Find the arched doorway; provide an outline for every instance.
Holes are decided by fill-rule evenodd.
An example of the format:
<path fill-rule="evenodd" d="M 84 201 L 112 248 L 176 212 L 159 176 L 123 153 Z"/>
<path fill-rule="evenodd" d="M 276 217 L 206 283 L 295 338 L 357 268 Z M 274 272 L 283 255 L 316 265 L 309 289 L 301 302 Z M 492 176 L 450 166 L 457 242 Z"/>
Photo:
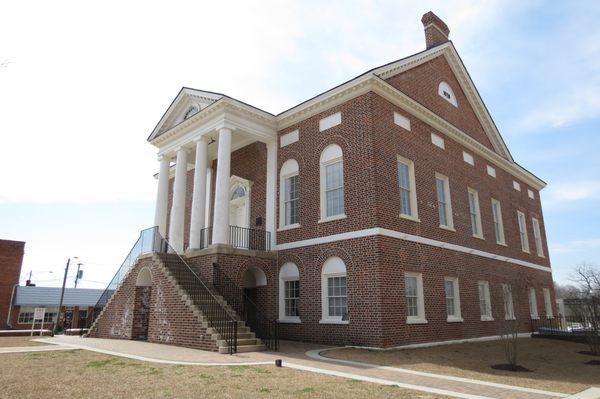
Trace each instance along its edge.
<path fill-rule="evenodd" d="M 148 267 L 143 267 L 138 273 L 136 281 L 135 295 L 132 334 L 132 339 L 137 340 L 148 341 L 151 291 L 152 287 L 152 273 Z"/>
<path fill-rule="evenodd" d="M 245 270 L 243 277 L 244 297 L 244 305 L 243 310 L 244 314 L 244 318 L 249 326 L 254 327 L 256 324 L 256 307 L 259 302 L 259 291 L 260 287 L 265 287 L 267 284 L 267 279 L 263 270 L 257 267 L 252 266 Z"/>
<path fill-rule="evenodd" d="M 250 224 L 250 181 L 236 176 L 232 176 L 230 182 L 230 199 L 229 222 L 230 226 L 235 226 L 243 228 L 249 228 Z"/>

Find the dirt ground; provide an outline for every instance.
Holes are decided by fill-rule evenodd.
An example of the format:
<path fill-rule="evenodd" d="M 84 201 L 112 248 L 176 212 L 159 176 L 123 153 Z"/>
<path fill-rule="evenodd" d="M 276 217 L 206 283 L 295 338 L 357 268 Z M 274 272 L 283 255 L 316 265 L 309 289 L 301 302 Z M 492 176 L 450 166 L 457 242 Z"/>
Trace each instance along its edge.
<path fill-rule="evenodd" d="M 585 364 L 592 360 L 600 360 L 600 358 L 578 353 L 589 349 L 586 345 L 557 340 L 525 338 L 518 341 L 518 364 L 532 371 L 519 373 L 491 369 L 492 365 L 506 363 L 502 341 L 495 341 L 450 345 L 418 349 L 406 349 L 383 351 L 348 348 L 324 352 L 322 355 L 327 357 L 350 360 L 468 378 L 567 393 L 575 393 L 592 386 L 600 386 L 600 366 Z"/>
<path fill-rule="evenodd" d="M 30 341 L 33 339 L 38 337 L 22 336 L 24 337 L 0 337 L 0 347 L 23 347 L 28 346 L 45 345 L 49 345 L 47 344 Z"/>
<path fill-rule="evenodd" d="M 13 354 L 0 354 L 0 398 L 76 397 L 81 398 L 290 398 L 373 398 L 430 399 L 442 397 L 392 387 L 272 366 L 232 366 L 208 367 L 153 364 L 81 350 L 72 351 L 19 353 Z"/>

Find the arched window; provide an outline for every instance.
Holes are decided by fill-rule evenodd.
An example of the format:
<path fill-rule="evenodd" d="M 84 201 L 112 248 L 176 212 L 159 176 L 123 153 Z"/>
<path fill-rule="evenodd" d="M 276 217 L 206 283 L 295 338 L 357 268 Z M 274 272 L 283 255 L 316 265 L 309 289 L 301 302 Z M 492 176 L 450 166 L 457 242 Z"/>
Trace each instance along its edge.
<path fill-rule="evenodd" d="M 184 120 L 185 120 L 197 113 L 200 109 L 199 106 L 194 104 L 195 105 L 190 106 L 190 107 L 186 112 L 184 116 Z"/>
<path fill-rule="evenodd" d="M 337 144 L 333 144 L 326 147 L 321 154 L 320 161 L 320 216 L 321 222 L 345 217 L 344 202 L 344 186 L 343 163 L 343 156 L 342 149 Z"/>
<path fill-rule="evenodd" d="M 279 208 L 280 228 L 288 228 L 299 227 L 299 167 L 297 161 L 293 159 L 289 159 L 283 164 L 280 171 L 280 195 L 279 193 L 280 201 Z"/>
<path fill-rule="evenodd" d="M 287 262 L 281 267 L 279 275 L 279 320 L 285 322 L 299 323 L 300 321 L 299 307 L 300 301 L 300 293 L 299 272 L 295 263 Z"/>
<path fill-rule="evenodd" d="M 447 101 L 449 102 L 456 107 L 458 107 L 458 104 L 456 98 L 452 89 L 446 82 L 442 81 L 439 85 L 438 90 L 438 94 Z"/>
<path fill-rule="evenodd" d="M 230 199 L 233 200 L 240 198 L 242 198 L 246 196 L 246 189 L 245 187 L 240 185 L 236 188 L 233 191 Z"/>
<path fill-rule="evenodd" d="M 340 257 L 330 257 L 324 263 L 322 271 L 322 318 L 321 323 L 334 323 L 344 324 L 348 323 L 347 292 L 346 265 Z"/>

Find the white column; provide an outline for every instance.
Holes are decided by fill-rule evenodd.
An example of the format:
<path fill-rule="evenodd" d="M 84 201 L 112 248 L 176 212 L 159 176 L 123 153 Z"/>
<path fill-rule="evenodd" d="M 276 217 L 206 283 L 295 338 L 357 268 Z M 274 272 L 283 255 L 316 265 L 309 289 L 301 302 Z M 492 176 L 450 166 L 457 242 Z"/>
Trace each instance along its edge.
<path fill-rule="evenodd" d="M 155 208 L 154 226 L 158 226 L 159 233 L 164 238 L 166 234 L 168 201 L 169 177 L 170 156 L 164 155 L 159 158 L 160 166 L 158 180 L 158 184 Z"/>
<path fill-rule="evenodd" d="M 208 168 L 207 169 L 207 175 L 206 180 L 207 178 L 206 192 L 205 225 L 204 227 L 210 227 L 211 225 L 211 203 L 212 183 L 213 171 L 211 167 Z"/>
<path fill-rule="evenodd" d="M 213 244 L 229 244 L 229 195 L 230 173 L 231 149 L 231 129 L 223 127 L 218 130 L 219 139 L 218 143 L 217 168 L 216 176 L 214 208 L 213 227 Z"/>
<path fill-rule="evenodd" d="M 196 155 L 194 177 L 194 183 L 191 213 L 190 238 L 189 248 L 196 249 L 201 247 L 201 231 L 205 225 L 206 192 L 207 182 L 207 150 L 208 144 L 205 138 L 203 137 L 196 141 Z"/>
<path fill-rule="evenodd" d="M 169 231 L 169 241 L 174 250 L 181 254 L 184 249 L 184 229 L 185 207 L 187 168 L 187 149 L 180 147 L 177 151 L 175 178 L 173 188 L 173 195 Z"/>
<path fill-rule="evenodd" d="M 265 204 L 266 214 L 266 224 L 265 222 L 266 230 L 271 234 L 271 249 L 274 250 L 276 243 L 276 206 L 275 202 L 277 187 L 277 142 L 267 143 L 267 159 L 266 192 L 266 200 Z"/>

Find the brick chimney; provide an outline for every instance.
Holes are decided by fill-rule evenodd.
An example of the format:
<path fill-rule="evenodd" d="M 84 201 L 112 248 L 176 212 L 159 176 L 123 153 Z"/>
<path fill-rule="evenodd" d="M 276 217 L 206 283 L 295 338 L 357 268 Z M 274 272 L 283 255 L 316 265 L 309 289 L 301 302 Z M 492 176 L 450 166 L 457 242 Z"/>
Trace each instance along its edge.
<path fill-rule="evenodd" d="M 449 33 L 450 32 L 448 26 L 436 15 L 431 11 L 430 11 L 423 15 L 421 20 L 423 24 L 425 33 L 426 43 L 426 48 L 428 49 L 445 42 L 448 41 Z"/>

